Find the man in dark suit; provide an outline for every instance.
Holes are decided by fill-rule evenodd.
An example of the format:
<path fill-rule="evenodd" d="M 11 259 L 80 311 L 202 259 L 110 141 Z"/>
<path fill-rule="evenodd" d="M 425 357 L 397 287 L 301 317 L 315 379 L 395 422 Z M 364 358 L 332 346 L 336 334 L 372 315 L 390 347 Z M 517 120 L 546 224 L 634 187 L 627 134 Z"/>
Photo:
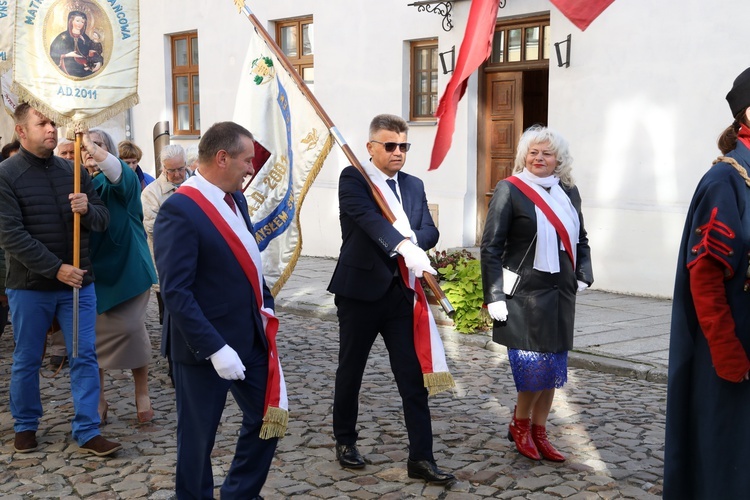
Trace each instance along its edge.
<path fill-rule="evenodd" d="M 428 396 L 414 343 L 414 292 L 406 286 L 402 275 L 406 270 L 399 268 L 399 255 L 403 257 L 405 267 L 419 278 L 425 272 L 435 273 L 424 250 L 434 246 L 440 236 L 429 212 L 422 180 L 401 171 L 410 145 L 406 142 L 408 127 L 404 119 L 391 115 L 378 115 L 371 122 L 367 148 L 372 160 L 363 166 L 370 179 L 383 195 L 397 219 L 394 223 L 388 222 L 378 207 L 363 175 L 351 165 L 342 171 L 339 183 L 340 220 L 343 240 L 339 259 L 328 290 L 336 295 L 340 332 L 339 364 L 336 375 L 333 415 L 333 423 L 337 458 L 343 468 L 362 468 L 366 464 L 356 445 L 359 390 L 370 350 L 378 334 L 382 335 L 389 354 L 391 366 L 402 399 L 409 442 L 408 476 L 439 484 L 446 484 L 454 480 L 453 476 L 437 468 L 433 454 L 431 423 Z"/>
<path fill-rule="evenodd" d="M 154 225 L 154 250 L 165 308 L 164 347 L 171 354 L 177 406 L 177 447 L 176 492 L 178 499 L 213 498 L 213 478 L 210 457 L 228 391 L 232 393 L 243 415 L 235 456 L 221 490 L 222 499 L 257 499 L 268 473 L 279 436 L 283 435 L 285 423 L 270 431 L 263 419 L 265 411 L 285 413 L 286 399 L 280 367 L 268 358 L 278 361 L 274 337 L 278 323 L 273 315 L 273 299 L 263 279 L 260 256 L 253 234 L 246 201 L 239 191 L 244 177 L 253 174 L 254 141 L 250 132 L 232 121 L 214 124 L 205 132 L 199 144 L 199 168 L 161 207 Z M 271 401 L 283 399 L 278 408 L 265 409 L 267 391 Z"/>

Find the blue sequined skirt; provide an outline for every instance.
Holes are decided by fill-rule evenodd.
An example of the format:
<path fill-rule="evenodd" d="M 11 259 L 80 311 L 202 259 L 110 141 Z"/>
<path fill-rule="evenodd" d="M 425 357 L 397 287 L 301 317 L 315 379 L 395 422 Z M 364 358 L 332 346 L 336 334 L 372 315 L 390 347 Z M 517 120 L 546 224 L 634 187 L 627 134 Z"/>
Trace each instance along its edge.
<path fill-rule="evenodd" d="M 561 388 L 567 381 L 567 366 L 568 352 L 547 353 L 522 350 L 518 349 L 508 349 L 508 356 L 517 392 L 534 392 L 548 389 Z"/>

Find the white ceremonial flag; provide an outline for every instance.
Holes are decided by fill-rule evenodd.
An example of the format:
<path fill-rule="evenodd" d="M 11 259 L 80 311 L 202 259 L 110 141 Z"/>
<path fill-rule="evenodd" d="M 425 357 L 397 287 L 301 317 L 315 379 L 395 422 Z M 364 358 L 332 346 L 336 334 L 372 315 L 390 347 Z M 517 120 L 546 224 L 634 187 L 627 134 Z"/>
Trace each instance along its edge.
<path fill-rule="evenodd" d="M 253 33 L 242 72 L 233 120 L 246 127 L 256 139 L 256 158 L 264 162 L 256 167 L 256 175 L 244 192 L 254 226 L 256 241 L 262 253 L 263 272 L 275 296 L 291 274 L 301 251 L 300 208 L 310 186 L 317 175 L 333 144 L 333 137 L 313 107 L 253 26 Z"/>
<path fill-rule="evenodd" d="M 0 73 L 0 86 L 2 94 L 3 106 L 7 113 L 12 116 L 18 104 L 18 97 L 11 91 L 12 81 L 12 70 L 8 70 Z"/>
<path fill-rule="evenodd" d="M 11 67 L 12 61 L 13 40 L 15 16 L 15 0 L 0 0 L 0 74 Z"/>
<path fill-rule="evenodd" d="M 13 59 L 14 90 L 21 101 L 27 102 L 61 125 L 67 125 L 71 130 L 77 123 L 90 128 L 137 104 L 137 93 L 139 46 L 139 15 L 138 0 L 34 0 L 29 2 L 17 2 L 15 16 L 15 41 Z"/>

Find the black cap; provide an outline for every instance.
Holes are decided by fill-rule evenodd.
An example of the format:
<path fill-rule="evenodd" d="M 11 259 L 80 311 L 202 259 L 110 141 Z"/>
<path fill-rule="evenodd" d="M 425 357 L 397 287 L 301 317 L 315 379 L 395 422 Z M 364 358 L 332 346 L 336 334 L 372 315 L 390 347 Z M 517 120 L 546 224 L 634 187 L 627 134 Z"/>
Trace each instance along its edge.
<path fill-rule="evenodd" d="M 733 117 L 735 117 L 741 112 L 750 106 L 750 67 L 741 73 L 734 81 L 732 89 L 729 92 L 726 97 L 730 107 Z"/>

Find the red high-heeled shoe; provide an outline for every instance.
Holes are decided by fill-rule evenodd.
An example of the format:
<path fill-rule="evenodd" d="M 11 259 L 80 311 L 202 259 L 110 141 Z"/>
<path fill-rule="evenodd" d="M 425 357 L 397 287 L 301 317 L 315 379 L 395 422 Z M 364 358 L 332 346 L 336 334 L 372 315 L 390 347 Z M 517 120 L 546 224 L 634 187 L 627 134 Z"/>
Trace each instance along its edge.
<path fill-rule="evenodd" d="M 513 418 L 509 426 L 508 439 L 512 442 L 514 442 L 519 453 L 533 460 L 541 460 L 541 456 L 531 436 L 531 422 L 530 418 L 517 420 L 514 407 Z"/>
<path fill-rule="evenodd" d="M 531 429 L 531 437 L 536 447 L 544 459 L 556 462 L 562 462 L 567 458 L 562 454 L 549 442 L 545 426 L 532 424 Z"/>

